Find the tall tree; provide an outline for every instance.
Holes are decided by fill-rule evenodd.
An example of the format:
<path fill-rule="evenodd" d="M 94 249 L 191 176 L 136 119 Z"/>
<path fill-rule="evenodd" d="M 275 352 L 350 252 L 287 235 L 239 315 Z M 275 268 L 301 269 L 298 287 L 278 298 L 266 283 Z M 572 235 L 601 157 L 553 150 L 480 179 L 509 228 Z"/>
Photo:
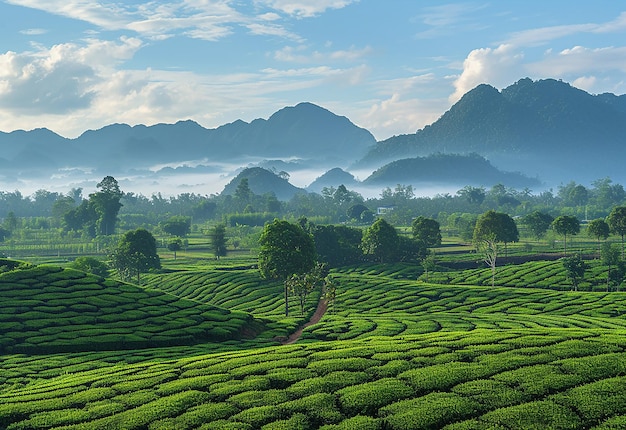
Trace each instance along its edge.
<path fill-rule="evenodd" d="M 492 286 L 495 286 L 495 278 L 497 258 L 499 251 L 498 243 L 504 243 L 517 242 L 519 239 L 519 233 L 514 220 L 507 214 L 490 210 L 481 215 L 478 219 L 474 229 L 473 240 L 478 250 L 483 253 L 485 262 L 488 264 L 492 271 Z"/>
<path fill-rule="evenodd" d="M 609 215 L 607 219 L 610 229 L 614 233 L 620 235 L 622 248 L 621 255 L 622 253 L 622 259 L 624 259 L 624 238 L 626 234 L 626 207 L 622 206 L 618 206 L 613 208 Z"/>
<path fill-rule="evenodd" d="M 433 247 L 441 244 L 442 239 L 439 222 L 433 219 L 427 218 L 419 215 L 412 223 L 412 230 L 413 236 L 416 240 L 422 242 L 427 247 Z"/>
<path fill-rule="evenodd" d="M 587 229 L 587 234 L 592 237 L 597 239 L 598 243 L 601 240 L 606 240 L 609 236 L 610 232 L 610 228 L 608 224 L 605 220 L 600 218 L 601 219 L 595 219 L 589 222 Z"/>
<path fill-rule="evenodd" d="M 284 282 L 292 275 L 301 275 L 312 270 L 316 262 L 316 256 L 315 245 L 312 238 L 300 225 L 287 222 L 289 221 L 275 219 L 272 223 L 267 224 L 261 233 L 259 241 L 260 248 L 258 260 L 259 269 L 262 277 L 268 279 L 278 279 Z M 285 315 L 289 316 L 289 286 L 285 283 Z"/>
<path fill-rule="evenodd" d="M 142 228 L 126 232 L 122 237 L 110 257 L 113 268 L 117 270 L 120 277 L 124 280 L 129 280 L 136 275 L 137 282 L 140 283 L 140 274 L 151 269 L 161 269 L 160 260 L 157 251 L 156 241 L 153 235 L 146 230 Z"/>
<path fill-rule="evenodd" d="M 382 263 L 386 261 L 393 261 L 398 251 L 399 241 L 398 234 L 395 228 L 382 218 L 378 218 L 365 232 L 361 242 L 361 247 L 365 255 L 370 255 L 376 260 Z"/>
<path fill-rule="evenodd" d="M 226 226 L 223 224 L 216 224 L 209 232 L 209 237 L 211 245 L 212 250 L 217 260 L 221 257 L 226 256 L 227 252 L 226 241 Z"/>
<path fill-rule="evenodd" d="M 100 191 L 90 194 L 89 202 L 94 208 L 99 217 L 96 224 L 98 234 L 105 235 L 111 235 L 115 233 L 115 228 L 117 221 L 117 216 L 122 206 L 120 202 L 122 195 L 117 180 L 111 176 L 106 176 L 97 186 Z"/>
<path fill-rule="evenodd" d="M 565 270 L 567 279 L 569 279 L 573 286 L 575 292 L 578 290 L 578 286 L 584 277 L 586 266 L 582 258 L 578 253 L 570 257 L 565 257 L 561 259 L 563 266 Z"/>
<path fill-rule="evenodd" d="M 610 289 L 610 285 L 612 278 L 612 267 L 617 265 L 620 260 L 620 252 L 612 243 L 604 242 L 601 248 L 600 255 L 602 263 L 607 266 L 607 280 L 606 287 L 607 293 Z"/>
<path fill-rule="evenodd" d="M 550 227 L 554 219 L 551 215 L 538 211 L 533 211 L 522 218 L 522 223 L 528 227 L 534 236 L 538 239 L 542 239 Z"/>
<path fill-rule="evenodd" d="M 567 255 L 567 235 L 576 235 L 580 230 L 580 224 L 579 220 L 575 217 L 566 215 L 561 215 L 556 218 L 553 222 L 552 227 L 556 233 L 564 237 L 564 254 Z"/>

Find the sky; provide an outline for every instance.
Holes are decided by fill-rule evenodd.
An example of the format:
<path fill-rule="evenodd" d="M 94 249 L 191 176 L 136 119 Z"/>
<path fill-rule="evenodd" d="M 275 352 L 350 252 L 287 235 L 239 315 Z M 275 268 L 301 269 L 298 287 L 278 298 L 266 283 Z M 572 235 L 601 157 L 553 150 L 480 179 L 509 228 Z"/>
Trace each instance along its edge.
<path fill-rule="evenodd" d="M 112 123 L 141 124 L 170 123 L 190 119 L 209 129 L 240 119 L 249 122 L 305 101 L 315 103 L 369 130 L 379 141 L 398 134 L 413 133 L 440 118 L 463 94 L 483 82 L 502 89 L 527 76 L 535 80 L 555 77 L 593 94 L 608 92 L 620 95 L 626 93 L 626 3 L 612 0 L 597 0 L 593 2 L 549 1 L 464 1 L 454 2 L 402 0 L 191 0 L 170 1 L 0 0 L 0 130 L 6 132 L 44 127 L 70 139 Z"/>

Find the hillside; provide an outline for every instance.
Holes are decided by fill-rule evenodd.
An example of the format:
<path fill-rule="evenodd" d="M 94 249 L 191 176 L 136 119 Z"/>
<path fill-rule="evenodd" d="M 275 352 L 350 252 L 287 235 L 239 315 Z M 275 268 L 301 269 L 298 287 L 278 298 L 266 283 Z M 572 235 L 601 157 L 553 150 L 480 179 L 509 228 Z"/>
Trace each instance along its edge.
<path fill-rule="evenodd" d="M 626 155 L 626 96 L 616 96 L 611 94 L 591 95 L 564 82 L 549 79 L 536 81 L 525 78 L 500 91 L 486 84 L 480 85 L 467 93 L 435 122 L 413 134 L 395 136 L 378 143 L 357 165 L 380 166 L 382 162 L 437 153 L 460 154 L 476 153 L 489 158 L 499 168 L 520 171 L 529 176 L 561 181 L 571 178 L 581 181 L 609 176 L 615 180 L 626 179 L 618 161 Z"/>
<path fill-rule="evenodd" d="M 364 265 L 334 272 L 339 289 L 337 299 L 321 323 L 305 329 L 306 339 L 296 344 L 208 354 L 189 348 L 168 348 L 156 357 L 145 351 L 128 352 L 115 357 L 96 353 L 34 356 L 4 355 L 0 365 L 0 427 L 10 429 L 94 429 L 98 428 L 203 429 L 381 429 L 398 430 L 444 428 L 449 430 L 504 428 L 603 429 L 623 428 L 626 396 L 626 324 L 623 293 L 566 292 L 536 289 L 433 285 L 405 278 L 414 265 Z M 213 273 L 210 280 L 199 280 L 219 287 L 219 291 L 197 288 L 199 301 L 230 300 L 225 288 Z M 183 287 L 202 273 L 170 274 L 162 278 L 181 295 L 194 294 Z M 232 300 L 244 304 L 235 297 L 242 286 L 252 279 L 247 274 L 222 274 L 228 278 L 242 277 L 232 289 Z"/>
<path fill-rule="evenodd" d="M 0 353 L 15 353 L 19 352 L 44 353 L 67 351 L 87 351 L 111 349 L 126 349 L 191 344 L 207 341 L 221 341 L 241 338 L 244 332 L 263 331 L 263 325 L 247 313 L 225 309 L 184 299 L 155 290 L 148 290 L 87 274 L 79 271 L 51 266 L 39 266 L 0 273 Z"/>
<path fill-rule="evenodd" d="M 279 177 L 278 175 L 266 169 L 259 167 L 252 167 L 244 169 L 233 179 L 225 186 L 221 194 L 224 195 L 234 195 L 242 179 L 248 179 L 249 188 L 255 195 L 264 195 L 268 193 L 273 194 L 280 200 L 290 200 L 295 194 L 302 193 L 306 193 L 306 191 L 291 184 L 287 179 Z"/>
<path fill-rule="evenodd" d="M 488 186 L 499 183 L 510 187 L 521 188 L 541 185 L 539 181 L 525 176 L 519 173 L 504 172 L 496 168 L 486 159 L 475 154 L 462 155 L 448 154 L 435 154 L 430 156 L 397 160 L 383 166 L 375 171 L 363 181 L 363 185 L 394 186 L 398 184 L 456 184 L 460 187 L 467 185 Z"/>

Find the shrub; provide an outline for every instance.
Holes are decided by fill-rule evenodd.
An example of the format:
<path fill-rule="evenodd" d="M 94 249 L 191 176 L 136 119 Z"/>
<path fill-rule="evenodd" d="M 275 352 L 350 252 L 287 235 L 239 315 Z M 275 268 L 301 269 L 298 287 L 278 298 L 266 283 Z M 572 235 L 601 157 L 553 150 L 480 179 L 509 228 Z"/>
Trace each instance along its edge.
<path fill-rule="evenodd" d="M 413 389 L 397 379 L 390 378 L 386 378 L 375 381 L 347 387 L 338 391 L 339 399 L 339 403 L 343 411 L 348 415 L 355 415 L 359 414 L 368 415 L 373 415 L 382 407 L 396 401 L 409 397 L 413 394 Z"/>

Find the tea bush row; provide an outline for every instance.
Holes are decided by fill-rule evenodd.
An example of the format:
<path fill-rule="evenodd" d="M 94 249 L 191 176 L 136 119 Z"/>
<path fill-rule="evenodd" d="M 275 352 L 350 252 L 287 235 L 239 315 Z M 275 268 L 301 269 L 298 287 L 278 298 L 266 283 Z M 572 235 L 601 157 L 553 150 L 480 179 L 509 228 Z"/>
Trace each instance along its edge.
<path fill-rule="evenodd" d="M 210 428 L 221 424 L 221 428 L 284 428 L 297 424 L 309 428 L 346 428 L 361 421 L 368 428 L 403 429 L 418 428 L 486 428 L 507 425 L 581 428 L 590 428 L 626 414 L 626 331 L 594 329 L 514 329 L 505 331 L 479 330 L 468 332 L 445 332 L 397 338 L 364 338 L 360 340 L 313 343 L 192 356 L 173 360 L 166 357 L 135 364 L 111 363 L 73 374 L 32 381 L 24 386 L 4 387 L 0 392 L 0 427 L 11 429 L 68 427 L 74 429 L 106 428 Z"/>

